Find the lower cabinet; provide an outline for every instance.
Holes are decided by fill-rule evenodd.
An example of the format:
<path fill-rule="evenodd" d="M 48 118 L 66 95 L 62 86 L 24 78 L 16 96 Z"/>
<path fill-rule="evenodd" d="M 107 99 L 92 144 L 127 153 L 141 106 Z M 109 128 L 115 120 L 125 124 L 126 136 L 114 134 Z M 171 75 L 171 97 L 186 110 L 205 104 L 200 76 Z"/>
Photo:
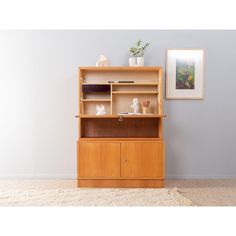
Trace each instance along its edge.
<path fill-rule="evenodd" d="M 164 179 L 164 150 L 162 141 L 156 141 L 154 142 L 79 142 L 78 159 L 78 174 L 79 178 L 118 178 L 126 179 L 133 178 L 140 179 L 144 178 L 157 179 Z"/>
<path fill-rule="evenodd" d="M 80 142 L 78 146 L 79 150 L 78 151 L 79 156 L 78 167 L 78 171 L 79 177 L 97 178 L 101 178 L 103 177 L 107 178 L 112 177 L 120 177 L 120 143 L 109 143 L 89 142 Z"/>
<path fill-rule="evenodd" d="M 121 143 L 121 177 L 138 178 L 163 178 L 163 163 L 164 165 L 163 158 L 163 142 L 140 142 L 128 143 Z"/>

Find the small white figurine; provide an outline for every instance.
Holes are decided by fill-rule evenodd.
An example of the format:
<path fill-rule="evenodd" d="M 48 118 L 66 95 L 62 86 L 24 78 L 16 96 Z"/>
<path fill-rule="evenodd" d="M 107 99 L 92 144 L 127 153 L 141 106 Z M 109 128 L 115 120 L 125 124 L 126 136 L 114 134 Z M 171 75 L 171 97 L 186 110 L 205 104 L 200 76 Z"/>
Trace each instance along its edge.
<path fill-rule="evenodd" d="M 109 62 L 107 58 L 103 55 L 101 55 L 96 63 L 96 67 L 108 67 L 109 66 Z"/>
<path fill-rule="evenodd" d="M 139 102 L 138 98 L 134 98 L 133 100 L 133 104 L 130 106 L 133 108 L 134 112 L 132 113 L 137 114 L 139 113 Z"/>
<path fill-rule="evenodd" d="M 96 112 L 97 110 L 96 115 L 105 115 L 106 114 L 104 105 L 102 103 L 101 105 L 97 105 L 96 108 Z"/>

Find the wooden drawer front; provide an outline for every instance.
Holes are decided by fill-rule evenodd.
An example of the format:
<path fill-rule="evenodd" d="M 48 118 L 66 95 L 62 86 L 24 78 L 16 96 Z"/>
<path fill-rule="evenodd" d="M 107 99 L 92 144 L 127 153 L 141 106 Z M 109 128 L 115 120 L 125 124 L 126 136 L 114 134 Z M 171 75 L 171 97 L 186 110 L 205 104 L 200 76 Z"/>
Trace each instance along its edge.
<path fill-rule="evenodd" d="M 78 160 L 79 169 L 78 167 L 79 173 L 79 177 L 95 177 L 93 178 L 100 177 L 98 178 L 105 177 L 120 177 L 120 143 L 105 143 L 91 142 L 87 143 L 80 142 L 79 145 L 79 162 Z"/>
<path fill-rule="evenodd" d="M 146 178 L 163 178 L 163 173 L 164 175 L 163 168 L 164 170 L 163 163 L 163 142 L 133 142 L 135 143 L 129 142 L 131 143 L 121 143 L 121 177 Z"/>

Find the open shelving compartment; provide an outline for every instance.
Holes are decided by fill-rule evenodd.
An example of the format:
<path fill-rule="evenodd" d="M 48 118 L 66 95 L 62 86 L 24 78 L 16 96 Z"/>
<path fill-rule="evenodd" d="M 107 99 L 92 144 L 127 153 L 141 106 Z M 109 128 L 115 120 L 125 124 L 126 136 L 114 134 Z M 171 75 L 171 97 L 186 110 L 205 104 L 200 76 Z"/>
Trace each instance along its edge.
<path fill-rule="evenodd" d="M 79 84 L 80 92 L 80 138 L 162 138 L 162 119 L 164 115 L 162 114 L 161 83 L 162 72 L 160 67 L 108 67 L 104 68 L 92 67 L 81 67 Z M 150 114 L 130 115 L 120 115 L 124 112 L 132 112 L 131 104 L 134 97 L 138 98 L 140 103 L 145 100 L 150 100 Z M 106 114 L 101 116 L 96 115 L 96 105 L 104 104 Z M 142 114 L 141 103 L 139 109 Z"/>
<path fill-rule="evenodd" d="M 81 120 L 81 138 L 160 138 L 160 133 L 157 124 L 161 120 L 158 118 L 134 118 L 130 119 L 128 118 L 119 117 L 115 118 L 109 118 L 103 119 L 89 118 Z"/>

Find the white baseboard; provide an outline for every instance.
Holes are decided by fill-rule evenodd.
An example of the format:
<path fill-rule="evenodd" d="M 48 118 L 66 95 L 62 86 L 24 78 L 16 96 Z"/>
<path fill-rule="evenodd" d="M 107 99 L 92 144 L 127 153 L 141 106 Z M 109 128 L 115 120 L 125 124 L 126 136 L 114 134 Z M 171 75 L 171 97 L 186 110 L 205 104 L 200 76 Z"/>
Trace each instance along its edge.
<path fill-rule="evenodd" d="M 57 180 L 61 179 L 76 180 L 77 178 L 77 176 L 72 174 L 35 174 L 21 175 L 17 175 L 11 174 L 13 175 L 0 175 L 0 179 L 42 179 L 48 179 Z M 236 179 L 236 175 L 166 175 L 166 179 Z"/>
<path fill-rule="evenodd" d="M 66 179 L 75 180 L 77 179 L 76 175 L 70 174 L 39 174 L 19 175 L 15 175 L 11 174 L 13 175 L 0 175 L 0 179 L 53 179 Z"/>
<path fill-rule="evenodd" d="M 236 179 L 236 175 L 168 175 L 167 174 L 166 179 Z"/>

